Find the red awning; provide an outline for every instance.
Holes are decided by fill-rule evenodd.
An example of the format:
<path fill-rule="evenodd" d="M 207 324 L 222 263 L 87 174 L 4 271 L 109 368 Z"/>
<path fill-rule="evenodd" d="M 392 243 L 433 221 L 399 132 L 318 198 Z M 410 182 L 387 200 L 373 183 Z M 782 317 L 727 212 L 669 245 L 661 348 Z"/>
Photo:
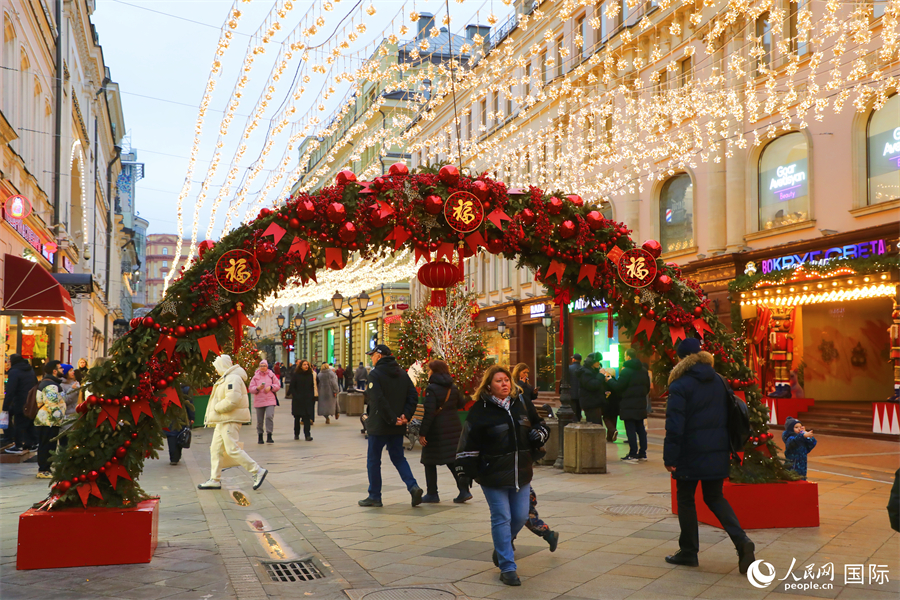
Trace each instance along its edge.
<path fill-rule="evenodd" d="M 73 304 L 68 293 L 46 269 L 36 263 L 14 255 L 6 254 L 4 262 L 4 289 L 3 310 L 21 312 L 24 318 L 52 323 L 75 323 L 75 318 Z"/>

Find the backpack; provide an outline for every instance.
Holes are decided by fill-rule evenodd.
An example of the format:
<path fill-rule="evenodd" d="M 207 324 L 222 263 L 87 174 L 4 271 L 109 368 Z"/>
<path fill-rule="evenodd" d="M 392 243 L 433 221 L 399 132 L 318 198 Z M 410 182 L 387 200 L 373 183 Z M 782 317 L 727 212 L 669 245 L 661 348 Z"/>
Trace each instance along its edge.
<path fill-rule="evenodd" d="M 39 410 L 36 397 L 38 389 L 38 385 L 35 385 L 29 392 L 24 406 L 23 413 L 26 418 L 33 421 L 36 417 Z"/>
<path fill-rule="evenodd" d="M 730 445 L 732 456 L 742 451 L 751 434 L 751 429 L 749 415 L 748 405 L 735 395 L 733 391 L 721 375 L 719 377 L 725 387 L 727 404 L 727 426 Z"/>

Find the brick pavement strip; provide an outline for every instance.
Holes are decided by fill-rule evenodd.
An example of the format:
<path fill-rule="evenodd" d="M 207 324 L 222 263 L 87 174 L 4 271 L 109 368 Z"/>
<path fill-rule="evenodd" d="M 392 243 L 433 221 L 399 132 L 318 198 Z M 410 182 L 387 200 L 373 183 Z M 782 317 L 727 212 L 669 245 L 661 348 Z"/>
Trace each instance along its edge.
<path fill-rule="evenodd" d="M 609 445 L 609 475 L 569 475 L 545 466 L 536 469 L 534 485 L 542 518 L 562 534 L 558 551 L 550 554 L 544 542 L 523 529 L 517 542 L 522 588 L 502 587 L 490 559 L 489 514 L 477 485 L 474 500 L 465 505 L 451 504 L 452 481 L 446 472 L 440 476 L 443 503 L 411 508 L 408 494 L 388 460 L 383 464 L 385 508 L 363 510 L 355 502 L 366 495 L 365 443 L 355 419 L 342 418 L 328 426 L 318 421 L 313 430 L 315 442 L 293 441 L 289 401 L 276 410 L 275 444 L 256 445 L 254 427 L 244 427 L 246 450 L 271 472 L 262 488 L 252 492 L 249 476 L 238 468 L 225 471 L 222 491 L 199 491 L 195 485 L 207 479 L 211 430 L 198 430 L 181 466 L 170 467 L 165 460 L 148 462 L 141 482 L 147 490 L 162 496 L 158 552 L 150 564 L 15 572 L 16 522 L 19 514 L 46 491 L 46 483 L 34 479 L 35 465 L 0 465 L 0 596 L 4 598 L 203 598 L 359 598 L 382 587 L 419 586 L 450 591 L 460 597 L 542 599 L 764 598 L 799 597 L 876 598 L 900 596 L 900 535 L 890 531 L 884 508 L 889 490 L 887 468 L 900 460 L 900 449 L 871 441 L 858 441 L 847 451 L 847 442 L 822 436 L 817 447 L 844 461 L 851 452 L 860 465 L 855 471 L 833 459 L 810 457 L 810 474 L 819 482 L 821 527 L 813 529 L 759 530 L 749 532 L 757 546 L 757 557 L 774 564 L 780 580 L 794 559 L 802 583 L 806 565 L 835 563 L 833 590 L 785 591 L 783 581 L 758 590 L 737 573 L 735 552 L 722 530 L 701 525 L 700 569 L 688 569 L 665 564 L 663 557 L 677 549 L 678 521 L 673 515 L 615 515 L 605 509 L 614 505 L 669 506 L 669 480 L 661 465 L 661 423 L 652 421 L 649 463 L 618 464 L 626 448 L 621 444 Z M 327 578 L 315 582 L 271 583 L 261 561 L 277 559 L 274 547 L 285 557 L 313 558 Z M 844 584 L 843 564 L 886 564 L 889 581 L 883 584 Z M 408 454 L 415 476 L 424 480 L 417 450 Z M 241 507 L 230 493 L 242 492 L 250 504 Z M 867 467 L 866 455 L 877 457 L 877 463 Z"/>

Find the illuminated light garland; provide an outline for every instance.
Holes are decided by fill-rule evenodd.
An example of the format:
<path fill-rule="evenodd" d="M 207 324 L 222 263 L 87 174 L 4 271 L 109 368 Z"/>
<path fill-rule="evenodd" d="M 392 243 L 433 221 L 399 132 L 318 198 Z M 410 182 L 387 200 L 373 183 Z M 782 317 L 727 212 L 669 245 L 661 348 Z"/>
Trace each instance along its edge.
<path fill-rule="evenodd" d="M 772 298 L 752 298 L 740 301 L 740 305 L 789 306 L 794 306 L 826 302 L 832 302 L 849 301 L 881 297 L 893 297 L 896 293 L 896 284 L 873 284 L 838 290 L 812 291 L 791 295 L 783 295 Z"/>
<path fill-rule="evenodd" d="M 80 254 L 83 258 L 85 249 L 88 245 L 88 241 L 89 227 L 87 217 L 87 208 L 86 201 L 87 197 L 86 182 L 86 172 L 85 163 L 86 159 L 81 140 L 77 138 L 71 147 L 69 170 L 71 174 L 76 156 L 79 160 L 81 179 L 80 187 L 81 189 L 81 198 L 80 198 L 82 217 L 82 249 Z M 94 221 L 96 221 L 96 214 L 94 214 Z M 70 236 L 75 232 L 68 232 Z M 74 200 L 70 197 L 70 203 Z M 76 149 L 79 151 L 76 155 Z M 96 206 L 93 210 L 96 212 Z M 97 248 L 94 248 L 95 253 Z"/>

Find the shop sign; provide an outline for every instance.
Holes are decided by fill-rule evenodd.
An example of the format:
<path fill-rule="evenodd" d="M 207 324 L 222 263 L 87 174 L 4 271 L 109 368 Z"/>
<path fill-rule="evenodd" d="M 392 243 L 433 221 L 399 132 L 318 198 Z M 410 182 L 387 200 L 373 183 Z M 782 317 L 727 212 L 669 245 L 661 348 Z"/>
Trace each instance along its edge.
<path fill-rule="evenodd" d="M 9 211 L 4 208 L 4 218 L 6 222 L 22 236 L 25 240 L 30 245 L 47 260 L 52 263 L 54 259 L 54 255 L 57 249 L 55 244 L 44 244 L 41 237 L 24 222 L 24 220 L 13 218 Z"/>
<path fill-rule="evenodd" d="M 589 301 L 583 298 L 580 298 L 569 305 L 569 311 L 603 310 L 607 308 L 607 304 L 602 301 Z"/>
<path fill-rule="evenodd" d="M 74 266 L 71 260 L 65 255 L 62 256 L 62 262 L 64 270 L 70 273 L 74 273 Z"/>
<path fill-rule="evenodd" d="M 17 194 L 9 197 L 5 202 L 5 209 L 12 219 L 23 219 L 28 217 L 32 211 L 32 202 L 27 198 Z"/>
<path fill-rule="evenodd" d="M 798 163 L 793 163 L 789 165 L 777 167 L 775 177 L 770 177 L 769 191 L 774 193 L 778 200 L 782 201 L 794 198 L 804 194 L 800 194 L 800 189 L 805 183 L 807 178 L 805 170 L 802 170 Z"/>
<path fill-rule="evenodd" d="M 546 309 L 546 305 L 542 303 L 543 304 L 534 304 L 529 307 L 530 315 L 531 318 L 540 317 L 544 316 Z"/>
<path fill-rule="evenodd" d="M 486 320 L 487 323 L 495 322 L 496 321 L 496 317 L 490 316 L 492 317 L 487 317 Z"/>
<path fill-rule="evenodd" d="M 823 264 L 832 259 L 851 258 L 864 258 L 886 254 L 888 245 L 884 239 L 868 241 L 861 243 L 835 247 L 824 250 L 811 251 L 804 254 L 787 255 L 761 261 L 763 273 L 795 267 L 806 263 Z"/>
<path fill-rule="evenodd" d="M 311 322 L 315 322 L 317 319 L 317 317 L 312 317 L 307 320 L 307 321 L 311 323 Z"/>
<path fill-rule="evenodd" d="M 894 142 L 885 142 L 883 153 L 883 157 L 888 157 L 889 161 L 896 162 L 898 168 L 900 168 L 900 127 L 893 129 L 892 136 Z"/>
<path fill-rule="evenodd" d="M 399 310 L 406 310 L 409 308 L 409 304 L 403 303 L 399 303 L 401 304 L 397 304 L 396 307 Z"/>

